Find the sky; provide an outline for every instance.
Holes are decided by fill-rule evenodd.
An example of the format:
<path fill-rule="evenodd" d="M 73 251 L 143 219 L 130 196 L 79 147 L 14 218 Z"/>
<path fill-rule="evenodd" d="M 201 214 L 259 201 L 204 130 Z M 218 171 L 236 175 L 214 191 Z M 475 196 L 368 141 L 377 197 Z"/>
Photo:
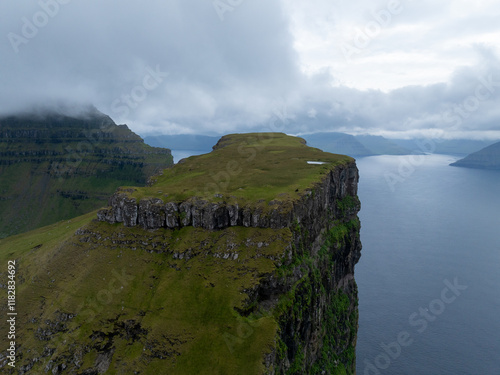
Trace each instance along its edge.
<path fill-rule="evenodd" d="M 261 131 L 281 131 L 291 135 L 325 131 L 339 131 L 355 134 L 373 134 L 396 138 L 426 137 L 500 139 L 500 2 L 492 0 L 357 0 L 147 0 L 79 0 L 3 0 L 0 4 L 0 116 L 45 107 L 69 111 L 91 103 L 121 125 L 125 123 L 139 135 L 166 134 L 196 134 L 217 135 L 234 132 Z"/>

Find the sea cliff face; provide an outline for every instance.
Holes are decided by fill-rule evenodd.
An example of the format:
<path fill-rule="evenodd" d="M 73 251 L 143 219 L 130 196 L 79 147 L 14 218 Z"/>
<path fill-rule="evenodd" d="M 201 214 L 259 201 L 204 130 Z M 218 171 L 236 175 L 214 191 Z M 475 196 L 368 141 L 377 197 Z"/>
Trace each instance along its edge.
<path fill-rule="evenodd" d="M 241 205 L 237 203 L 229 203 L 224 200 L 220 202 L 211 202 L 195 197 L 179 202 L 174 201 L 166 202 L 158 198 L 144 198 L 139 201 L 127 193 L 133 193 L 134 189 L 120 189 L 109 199 L 109 207 L 98 211 L 98 219 L 111 224 L 122 223 L 129 228 L 139 225 L 146 229 L 168 228 L 172 229 L 190 226 L 212 230 L 236 226 L 268 228 L 279 229 L 289 227 L 296 221 L 305 225 L 318 226 L 317 222 L 328 210 L 332 210 L 336 200 L 340 200 L 348 196 L 356 196 L 358 175 L 356 165 L 353 163 L 345 167 L 332 170 L 312 189 L 306 191 L 299 200 L 292 202 L 285 202 L 278 200 L 274 200 L 265 205 L 257 203 Z M 220 193 L 219 198 L 224 198 Z"/>
<path fill-rule="evenodd" d="M 360 206 L 356 195 L 358 178 L 357 169 L 353 163 L 338 170 L 335 174 L 329 176 L 301 201 L 302 205 L 296 208 L 294 217 L 295 227 L 291 227 L 293 233 L 291 262 L 283 265 L 277 276 L 273 275 L 259 285 L 253 295 L 254 301 L 265 306 L 275 305 L 275 314 L 279 323 L 276 350 L 269 354 L 266 360 L 270 374 L 355 374 L 355 350 L 358 322 L 357 289 L 354 277 L 354 267 L 360 257 L 361 245 L 359 234 L 360 225 L 357 216 Z"/>
<path fill-rule="evenodd" d="M 354 267 L 360 257 L 359 222 L 357 216 L 360 206 L 357 196 L 358 172 L 355 162 L 350 162 L 331 169 L 312 188 L 305 190 L 298 200 L 284 202 L 274 199 L 267 204 L 257 203 L 240 205 L 232 199 L 228 203 L 220 193 L 221 202 L 212 202 L 195 197 L 182 201 L 166 202 L 158 198 L 143 198 L 138 201 L 129 195 L 134 189 L 120 190 L 110 198 L 109 207 L 98 211 L 98 220 L 112 224 L 121 223 L 127 227 L 139 226 L 151 230 L 162 228 L 177 229 L 189 226 L 211 230 L 219 230 L 235 226 L 278 229 L 289 228 L 292 233 L 290 248 L 279 275 L 270 274 L 249 292 L 248 305 L 253 307 L 248 313 L 265 306 L 267 310 L 276 308 L 279 324 L 276 349 L 267 355 L 265 360 L 268 373 L 315 373 L 316 369 L 329 372 L 344 366 L 348 373 L 353 373 L 357 325 L 357 290 L 354 278 Z"/>
<path fill-rule="evenodd" d="M 71 225 L 73 236 L 61 225 L 0 244 L 0 254 L 15 245 L 19 250 L 11 254 L 20 264 L 18 275 L 24 281 L 18 292 L 20 316 L 19 368 L 11 373 L 103 374 L 108 373 L 171 374 L 354 374 L 358 311 L 354 267 L 360 256 L 359 223 L 357 215 L 360 205 L 357 195 L 358 173 L 354 159 L 327 153 L 305 146 L 303 140 L 274 133 L 260 138 L 254 134 L 225 136 L 212 153 L 191 158 L 167 170 L 147 188 L 122 188 L 110 199 L 108 207 Z M 222 181 L 214 191 L 201 189 L 214 181 Z M 234 171 L 229 179 L 213 180 L 226 171 Z M 323 161 L 322 165 L 310 165 L 306 161 Z"/>

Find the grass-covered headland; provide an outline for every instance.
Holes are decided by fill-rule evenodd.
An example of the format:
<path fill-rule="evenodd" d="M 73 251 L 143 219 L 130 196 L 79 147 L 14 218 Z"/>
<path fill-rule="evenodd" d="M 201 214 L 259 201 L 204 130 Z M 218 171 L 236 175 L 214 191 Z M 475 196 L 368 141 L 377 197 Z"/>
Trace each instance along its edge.
<path fill-rule="evenodd" d="M 1 284 L 7 284 L 7 260 L 16 260 L 16 302 L 17 320 L 16 345 L 16 369 L 10 369 L 4 361 L 0 363 L 6 373 L 109 374 L 315 374 L 348 374 L 354 372 L 354 349 L 357 326 L 357 295 L 352 273 L 360 251 L 358 211 L 359 203 L 356 196 L 357 171 L 352 158 L 327 153 L 308 147 L 298 138 L 274 134 L 233 135 L 222 138 L 212 153 L 190 158 L 163 172 L 151 187 L 129 189 L 135 199 L 151 198 L 181 202 L 194 196 L 210 202 L 236 202 L 242 205 L 293 205 L 295 218 L 289 226 L 279 229 L 236 225 L 215 231 L 193 226 L 148 230 L 138 225 L 133 227 L 96 221 L 96 212 L 0 241 Z M 6 296 L 3 292 L 0 308 L 5 316 Z M 1 325 L 0 337 L 6 337 L 6 325 Z M 312 165 L 306 161 L 322 161 L 326 164 Z"/>

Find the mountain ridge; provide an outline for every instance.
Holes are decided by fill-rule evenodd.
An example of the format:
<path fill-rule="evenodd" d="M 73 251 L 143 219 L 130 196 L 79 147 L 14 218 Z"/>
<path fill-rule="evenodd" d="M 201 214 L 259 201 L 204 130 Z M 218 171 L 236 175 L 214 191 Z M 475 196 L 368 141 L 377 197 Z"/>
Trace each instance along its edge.
<path fill-rule="evenodd" d="M 50 111 L 22 114 L 0 118 L 0 209 L 3 213 L 0 219 L 0 238 L 80 215 L 95 209 L 102 205 L 118 186 L 129 183 L 145 184 L 149 176 L 172 164 L 171 150 L 155 148 L 145 145 L 142 139 L 125 125 L 116 125 L 110 117 L 101 113 L 94 108 L 80 117 L 74 117 Z"/>
<path fill-rule="evenodd" d="M 453 166 L 484 169 L 500 170 L 500 142 L 497 142 L 480 150 L 469 155 L 464 158 L 457 161 L 449 165 Z"/>
<path fill-rule="evenodd" d="M 249 222 L 239 221 L 233 226 L 209 229 L 195 223 L 194 217 L 205 220 L 192 206 L 190 225 L 152 228 L 135 223 L 97 221 L 97 212 L 0 241 L 0 259 L 16 259 L 18 284 L 16 293 L 18 314 L 17 349 L 19 371 L 95 374 L 106 373 L 183 374 L 206 373 L 270 374 L 309 373 L 355 374 L 355 349 L 358 313 L 354 266 L 360 257 L 359 222 L 357 215 L 360 205 L 357 195 L 358 172 L 353 158 L 331 154 L 306 146 L 301 139 L 274 133 L 266 134 L 230 135 L 210 154 L 191 157 L 169 169 L 148 187 L 126 192 L 137 207 L 141 200 L 163 197 L 166 206 L 167 200 L 184 201 L 194 198 L 213 202 L 230 201 L 245 207 L 253 205 Z M 226 185 L 222 179 L 217 192 L 193 186 L 229 170 L 238 171 L 233 161 L 242 168 Z M 290 220 L 279 228 L 270 228 L 274 209 L 290 213 Z M 178 221 L 187 220 L 187 210 L 176 214 Z M 167 218 L 151 209 L 152 217 Z M 308 164 L 309 160 L 325 164 Z M 298 173 L 290 175 L 293 166 Z M 1 303 L 0 311 L 8 305 Z"/>

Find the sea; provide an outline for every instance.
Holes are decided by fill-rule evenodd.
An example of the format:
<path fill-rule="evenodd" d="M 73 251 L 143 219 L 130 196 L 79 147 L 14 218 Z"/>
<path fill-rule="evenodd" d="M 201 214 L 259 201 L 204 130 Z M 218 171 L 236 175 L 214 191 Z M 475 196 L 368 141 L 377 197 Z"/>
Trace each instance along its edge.
<path fill-rule="evenodd" d="M 361 222 L 362 257 L 355 268 L 359 297 L 359 325 L 356 354 L 358 375 L 500 375 L 500 171 L 482 170 L 448 166 L 461 156 L 431 154 L 427 155 L 379 156 L 357 158 L 357 164 L 360 174 L 358 194 L 362 205 L 359 215 Z M 174 160 L 206 152 L 173 150 Z"/>
<path fill-rule="evenodd" d="M 207 153 L 210 151 L 192 150 L 177 150 L 173 149 L 172 148 L 171 153 L 173 157 L 173 163 L 177 163 L 181 160 L 190 156 L 198 155 Z"/>
<path fill-rule="evenodd" d="M 472 169 L 448 166 L 459 156 L 435 155 L 381 156 L 358 158 L 357 163 L 360 173 L 359 189 L 358 193 L 362 206 L 359 216 L 361 221 L 362 256 L 355 268 L 359 297 L 359 327 L 357 345 L 357 374 L 426 375 L 500 375 L 500 171 Z"/>

